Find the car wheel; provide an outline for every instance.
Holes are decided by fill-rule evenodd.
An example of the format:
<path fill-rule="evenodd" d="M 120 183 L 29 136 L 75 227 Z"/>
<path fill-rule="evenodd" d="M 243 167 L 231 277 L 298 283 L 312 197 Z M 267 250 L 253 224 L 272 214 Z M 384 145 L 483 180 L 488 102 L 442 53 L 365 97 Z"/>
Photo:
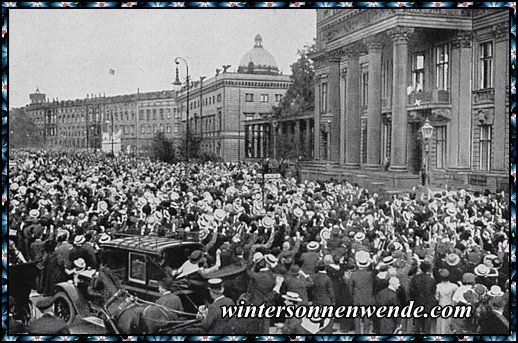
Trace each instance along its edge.
<path fill-rule="evenodd" d="M 66 293 L 62 292 L 58 292 L 55 296 L 54 305 L 54 311 L 55 315 L 64 320 L 67 324 L 67 325 L 71 326 L 74 321 L 75 321 L 76 313 L 74 306 L 72 302 Z"/>

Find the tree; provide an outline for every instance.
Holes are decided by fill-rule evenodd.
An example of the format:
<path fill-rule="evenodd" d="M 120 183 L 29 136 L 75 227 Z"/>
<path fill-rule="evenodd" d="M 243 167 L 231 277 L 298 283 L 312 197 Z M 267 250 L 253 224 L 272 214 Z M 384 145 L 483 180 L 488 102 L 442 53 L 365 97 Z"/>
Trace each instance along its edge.
<path fill-rule="evenodd" d="M 39 135 L 38 129 L 34 123 L 29 117 L 23 108 L 18 108 L 9 110 L 9 145 L 11 149 L 37 147 L 42 147 L 44 143 L 43 141 L 43 137 Z"/>
<path fill-rule="evenodd" d="M 154 157 L 159 160 L 164 162 L 171 163 L 176 161 L 175 156 L 175 151 L 174 147 L 173 142 L 165 137 L 164 133 L 160 132 L 153 138 L 152 148 L 151 146 Z"/>
<path fill-rule="evenodd" d="M 185 137 L 182 141 L 181 148 L 180 146 L 180 151 L 182 155 L 182 159 L 186 160 L 187 159 L 185 155 L 188 150 L 188 156 L 190 161 L 191 160 L 196 159 L 200 157 L 200 152 L 201 138 L 197 137 L 193 134 L 191 130 L 189 130 L 190 134 Z"/>
<path fill-rule="evenodd" d="M 316 44 L 314 41 L 313 44 L 304 46 L 304 48 L 298 50 L 299 59 L 291 65 L 292 74 L 290 77 L 293 82 L 277 106 L 276 105 L 273 109 L 274 118 L 280 119 L 284 117 L 289 117 L 299 115 L 314 110 L 314 67 L 312 62 L 309 57 L 312 53 L 316 51 Z"/>
<path fill-rule="evenodd" d="M 314 107 L 314 68 L 313 63 L 309 57 L 312 53 L 316 51 L 316 44 L 314 41 L 311 45 L 307 45 L 298 50 L 299 59 L 291 65 L 292 74 L 290 77 L 293 82 L 277 106 L 273 107 L 273 115 L 272 120 L 279 121 L 289 118 L 295 118 L 306 114 L 313 111 Z M 282 158 L 296 159 L 300 156 L 306 157 L 310 155 L 310 151 L 305 151 L 302 145 L 291 136 L 281 133 L 277 133 L 277 157 Z"/>

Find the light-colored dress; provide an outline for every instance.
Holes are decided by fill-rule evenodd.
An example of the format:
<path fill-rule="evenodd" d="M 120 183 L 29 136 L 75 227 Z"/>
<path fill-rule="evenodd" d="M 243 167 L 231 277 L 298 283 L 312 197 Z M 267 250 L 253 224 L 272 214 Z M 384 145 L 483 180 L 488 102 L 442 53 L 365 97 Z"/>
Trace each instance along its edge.
<path fill-rule="evenodd" d="M 448 281 L 446 282 L 442 282 L 437 285 L 436 296 L 439 306 L 449 306 L 453 305 L 453 296 L 458 288 L 459 287 L 455 284 Z M 437 318 L 436 326 L 437 334 L 452 334 L 450 325 L 451 321 L 451 318 Z"/>

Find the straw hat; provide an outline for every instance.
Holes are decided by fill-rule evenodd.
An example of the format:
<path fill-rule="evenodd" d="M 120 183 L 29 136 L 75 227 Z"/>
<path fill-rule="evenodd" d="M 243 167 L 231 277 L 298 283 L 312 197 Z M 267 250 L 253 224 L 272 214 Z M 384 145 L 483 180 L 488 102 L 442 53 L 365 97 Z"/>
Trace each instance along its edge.
<path fill-rule="evenodd" d="M 289 301 L 294 302 L 302 302 L 303 300 L 298 293 L 294 292 L 287 291 L 285 295 L 282 295 L 282 299 L 283 298 Z"/>
<path fill-rule="evenodd" d="M 221 209 L 216 209 L 214 212 L 214 219 L 218 221 L 223 221 L 225 218 L 226 214 L 225 210 Z"/>
<path fill-rule="evenodd" d="M 303 211 L 300 207 L 297 207 L 293 212 L 295 216 L 299 218 L 303 216 L 304 212 Z"/>
<path fill-rule="evenodd" d="M 98 211 L 103 212 L 108 210 L 108 204 L 104 201 L 100 201 L 98 204 L 97 209 L 98 207 Z"/>
<path fill-rule="evenodd" d="M 86 241 L 86 239 L 84 235 L 77 235 L 74 239 L 73 244 L 76 245 L 81 245 L 85 243 Z"/>
<path fill-rule="evenodd" d="M 38 210 L 34 209 L 33 209 L 29 211 L 29 216 L 33 218 L 38 218 L 40 214 L 40 212 Z"/>
<path fill-rule="evenodd" d="M 498 285 L 493 285 L 487 294 L 494 297 L 503 296 L 504 294 L 504 293 Z"/>
<path fill-rule="evenodd" d="M 370 255 L 368 252 L 361 250 L 363 251 L 358 251 L 355 255 L 355 259 L 358 266 L 359 267 L 365 268 L 369 266 L 371 264 L 371 260 Z"/>
<path fill-rule="evenodd" d="M 490 268 L 483 264 L 479 264 L 474 270 L 475 275 L 483 277 L 488 276 L 490 272 Z"/>
<path fill-rule="evenodd" d="M 446 263 L 451 266 L 455 266 L 460 262 L 460 258 L 457 254 L 453 253 L 447 255 L 446 259 Z"/>
<path fill-rule="evenodd" d="M 320 236 L 322 240 L 326 241 L 330 239 L 331 237 L 331 230 L 328 228 L 323 228 L 320 232 Z"/>
<path fill-rule="evenodd" d="M 262 218 L 261 223 L 263 227 L 267 228 L 271 228 L 273 227 L 275 222 L 274 219 L 269 216 L 266 216 Z"/>
<path fill-rule="evenodd" d="M 310 241 L 312 242 L 308 243 L 307 247 L 308 251 L 315 251 L 319 249 L 320 245 L 319 243 L 315 241 Z"/>
<path fill-rule="evenodd" d="M 99 243 L 101 244 L 105 243 L 109 243 L 111 241 L 111 237 L 108 234 L 105 233 L 101 234 L 101 235 L 99 239 Z"/>
<path fill-rule="evenodd" d="M 74 261 L 74 266 L 79 269 L 84 269 L 86 268 L 86 264 L 84 259 L 83 258 L 79 258 L 75 260 Z"/>

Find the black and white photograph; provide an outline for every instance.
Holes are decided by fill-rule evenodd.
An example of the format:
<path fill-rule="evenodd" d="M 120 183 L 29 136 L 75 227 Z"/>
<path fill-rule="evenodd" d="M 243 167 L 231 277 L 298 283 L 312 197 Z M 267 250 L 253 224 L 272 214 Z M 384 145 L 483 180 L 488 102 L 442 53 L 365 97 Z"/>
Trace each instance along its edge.
<path fill-rule="evenodd" d="M 8 336 L 124 335 L 272 336 L 351 335 L 384 336 L 401 335 L 510 335 L 513 295 L 510 291 L 510 269 L 516 258 L 510 252 L 510 156 L 510 17 L 514 11 L 508 8 L 393 8 L 99 9 L 9 9 L 8 170 L 7 226 L 8 254 Z"/>

